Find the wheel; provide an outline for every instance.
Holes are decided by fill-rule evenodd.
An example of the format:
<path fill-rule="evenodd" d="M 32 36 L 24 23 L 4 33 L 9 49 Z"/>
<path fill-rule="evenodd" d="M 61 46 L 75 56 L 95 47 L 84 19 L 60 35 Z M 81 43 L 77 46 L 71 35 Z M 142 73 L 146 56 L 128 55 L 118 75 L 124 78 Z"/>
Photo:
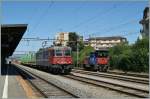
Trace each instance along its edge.
<path fill-rule="evenodd" d="M 53 73 L 54 75 L 55 70 L 53 67 L 51 70 L 52 75 Z"/>
<path fill-rule="evenodd" d="M 63 74 L 67 75 L 67 74 L 71 73 L 67 70 L 65 70 Z"/>
<path fill-rule="evenodd" d="M 58 74 L 58 68 L 55 68 L 55 70 L 54 74 Z"/>
<path fill-rule="evenodd" d="M 48 69 L 50 73 L 52 72 L 52 68 L 50 66 L 49 69 Z"/>
<path fill-rule="evenodd" d="M 102 71 L 102 67 L 100 66 L 99 65 L 98 71 L 101 72 Z"/>
<path fill-rule="evenodd" d="M 55 67 L 53 72 L 55 75 L 57 71 Z"/>
<path fill-rule="evenodd" d="M 108 66 L 106 64 L 103 69 L 103 72 L 107 72 L 108 68 Z"/>
<path fill-rule="evenodd" d="M 58 68 L 55 68 L 55 74 L 58 74 Z"/>
<path fill-rule="evenodd" d="M 70 68 L 68 69 L 64 69 L 64 73 L 62 74 L 70 74 L 71 70 Z"/>

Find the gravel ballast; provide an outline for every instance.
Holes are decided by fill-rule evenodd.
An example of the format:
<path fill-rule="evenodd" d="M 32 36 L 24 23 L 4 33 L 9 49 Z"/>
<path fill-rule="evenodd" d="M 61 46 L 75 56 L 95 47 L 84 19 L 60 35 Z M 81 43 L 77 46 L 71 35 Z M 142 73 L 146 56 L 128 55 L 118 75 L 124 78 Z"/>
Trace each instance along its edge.
<path fill-rule="evenodd" d="M 82 74 L 78 73 L 71 73 L 78 76 L 79 76 L 93 79 L 101 81 L 110 82 L 111 83 L 118 84 L 131 87 L 145 90 L 149 90 L 149 85 L 143 84 L 132 82 L 124 81 L 110 78 L 102 77 L 95 76 L 91 75 Z"/>
<path fill-rule="evenodd" d="M 101 88 L 103 87 L 98 87 L 88 84 L 78 81 L 74 80 L 64 77 L 63 77 L 59 75 L 55 75 L 41 71 L 31 68 L 20 65 L 17 64 L 17 66 L 25 69 L 43 78 L 47 80 L 53 84 L 59 86 L 59 87 L 72 93 L 79 97 L 86 98 L 111 98 L 109 97 L 114 98 L 116 97 L 117 99 L 118 97 L 122 98 L 126 97 L 129 98 L 133 98 L 133 96 L 130 96 L 125 94 L 110 90 L 111 89 Z"/>

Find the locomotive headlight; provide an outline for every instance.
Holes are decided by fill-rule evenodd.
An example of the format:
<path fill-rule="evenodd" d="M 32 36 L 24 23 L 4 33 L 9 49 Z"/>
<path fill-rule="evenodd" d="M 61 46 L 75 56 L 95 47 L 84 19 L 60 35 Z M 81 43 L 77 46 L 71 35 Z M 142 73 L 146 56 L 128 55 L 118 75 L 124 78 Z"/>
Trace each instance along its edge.
<path fill-rule="evenodd" d="M 57 65 L 58 64 L 61 62 L 57 61 Z"/>

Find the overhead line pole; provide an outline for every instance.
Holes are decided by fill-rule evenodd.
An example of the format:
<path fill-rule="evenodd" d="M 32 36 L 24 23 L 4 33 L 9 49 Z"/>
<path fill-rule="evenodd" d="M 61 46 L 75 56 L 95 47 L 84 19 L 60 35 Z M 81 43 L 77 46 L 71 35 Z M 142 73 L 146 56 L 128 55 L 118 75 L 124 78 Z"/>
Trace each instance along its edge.
<path fill-rule="evenodd" d="M 54 41 L 54 40 L 59 40 L 59 39 L 50 39 L 49 37 L 47 40 L 46 38 L 39 38 L 37 37 L 37 38 L 22 38 L 21 40 L 23 41 Z M 68 41 L 68 42 L 76 42 L 76 41 L 68 41 L 68 40 L 62 40 L 62 41 Z M 78 42 L 78 41 L 77 41 Z"/>

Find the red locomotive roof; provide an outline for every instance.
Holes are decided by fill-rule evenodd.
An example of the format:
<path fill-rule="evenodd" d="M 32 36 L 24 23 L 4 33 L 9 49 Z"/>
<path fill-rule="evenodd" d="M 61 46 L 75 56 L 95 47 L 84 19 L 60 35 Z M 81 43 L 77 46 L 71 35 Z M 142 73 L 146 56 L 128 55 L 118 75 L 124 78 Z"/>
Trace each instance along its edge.
<path fill-rule="evenodd" d="M 43 48 L 39 49 L 39 51 L 48 50 L 61 49 L 66 50 L 67 49 L 71 50 L 71 48 L 66 46 L 55 46 L 51 47 Z"/>

